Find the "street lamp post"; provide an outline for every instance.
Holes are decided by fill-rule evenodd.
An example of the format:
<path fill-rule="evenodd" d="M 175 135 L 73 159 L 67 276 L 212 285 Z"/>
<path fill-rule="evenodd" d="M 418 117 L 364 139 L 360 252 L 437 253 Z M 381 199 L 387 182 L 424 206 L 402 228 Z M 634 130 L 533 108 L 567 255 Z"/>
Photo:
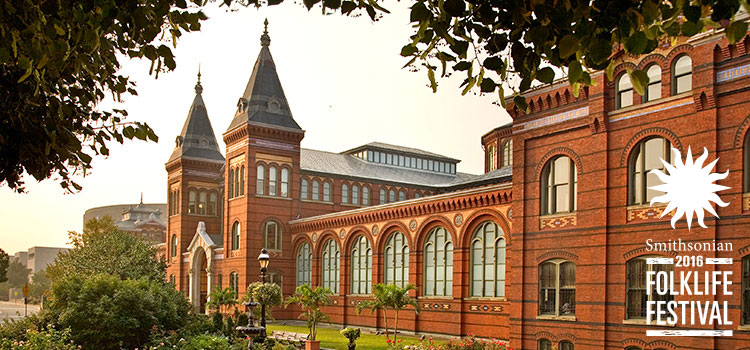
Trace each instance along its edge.
<path fill-rule="evenodd" d="M 258 259 L 260 266 L 261 275 L 260 275 L 262 283 L 266 283 L 266 274 L 268 266 L 270 261 L 270 257 L 264 247 L 258 257 Z M 261 321 L 260 325 L 265 331 L 266 325 L 266 315 L 265 304 L 261 304 Z"/>

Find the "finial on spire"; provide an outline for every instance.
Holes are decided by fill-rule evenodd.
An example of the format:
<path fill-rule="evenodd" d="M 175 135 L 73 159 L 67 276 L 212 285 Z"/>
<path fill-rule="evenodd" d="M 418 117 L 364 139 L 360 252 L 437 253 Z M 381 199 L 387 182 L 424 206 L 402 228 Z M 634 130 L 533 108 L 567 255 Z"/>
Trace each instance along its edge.
<path fill-rule="evenodd" d="M 200 62 L 199 64 L 197 78 L 197 82 L 195 86 L 195 90 L 197 94 L 201 94 L 203 90 L 201 83 L 201 77 Z"/>
<path fill-rule="evenodd" d="M 141 192 L 140 201 L 141 206 L 143 203 L 143 193 Z"/>
<path fill-rule="evenodd" d="M 270 44 L 270 37 L 268 34 L 268 22 L 267 17 L 264 22 L 264 31 L 262 35 L 261 36 L 261 46 L 269 46 Z"/>

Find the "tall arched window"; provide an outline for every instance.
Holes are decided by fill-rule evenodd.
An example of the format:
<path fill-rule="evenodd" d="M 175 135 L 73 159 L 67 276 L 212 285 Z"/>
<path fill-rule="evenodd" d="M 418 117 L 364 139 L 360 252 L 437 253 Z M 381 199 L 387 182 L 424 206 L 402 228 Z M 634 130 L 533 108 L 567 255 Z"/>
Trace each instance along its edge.
<path fill-rule="evenodd" d="M 340 265 L 340 252 L 337 243 L 332 239 L 328 239 L 323 246 L 323 252 L 321 257 L 322 261 L 322 272 L 321 283 L 322 287 L 328 288 L 335 294 L 339 294 L 339 277 L 340 273 L 339 269 Z"/>
<path fill-rule="evenodd" d="M 207 195 L 205 191 L 200 191 L 199 194 L 198 210 L 198 214 L 202 215 L 206 215 L 207 199 Z"/>
<path fill-rule="evenodd" d="M 545 166 L 542 173 L 542 191 L 541 195 L 542 213 L 544 215 L 559 213 L 572 212 L 576 210 L 577 194 L 577 173 L 575 165 L 569 157 L 565 156 L 558 156 L 551 159 Z"/>
<path fill-rule="evenodd" d="M 265 223 L 264 232 L 264 247 L 269 250 L 281 250 L 281 234 L 279 225 L 274 221 L 269 221 Z"/>
<path fill-rule="evenodd" d="M 245 186 L 245 167 L 243 164 L 240 168 L 239 181 L 239 187 L 238 191 L 240 196 L 244 195 L 245 194 L 244 190 Z"/>
<path fill-rule="evenodd" d="M 343 204 L 347 204 L 349 201 L 349 189 L 347 184 L 342 184 L 341 189 L 341 203 Z"/>
<path fill-rule="evenodd" d="M 575 264 L 571 262 L 560 259 L 554 259 L 542 263 L 539 267 L 539 298 L 538 303 L 539 311 L 539 315 L 568 316 L 575 315 Z"/>
<path fill-rule="evenodd" d="M 208 215 L 217 215 L 217 193 L 212 191 L 209 196 L 208 209 L 207 211 Z"/>
<path fill-rule="evenodd" d="M 616 93 L 615 97 L 616 109 L 624 108 L 633 105 L 633 86 L 629 76 L 627 73 L 622 73 L 618 79 L 616 83 Z"/>
<path fill-rule="evenodd" d="M 320 186 L 318 181 L 316 180 L 315 179 L 312 183 L 312 200 L 319 200 L 320 198 Z"/>
<path fill-rule="evenodd" d="M 541 339 L 539 340 L 538 341 L 538 350 L 552 350 L 552 344 L 550 340 L 546 339 Z"/>
<path fill-rule="evenodd" d="M 406 193 L 403 191 L 399 191 L 399 201 L 403 201 L 406 200 Z"/>
<path fill-rule="evenodd" d="M 370 192 L 369 187 L 363 186 L 362 189 L 362 205 L 365 206 L 369 206 L 370 200 Z"/>
<path fill-rule="evenodd" d="M 234 196 L 234 184 L 233 186 L 234 180 L 233 182 L 234 176 L 234 168 L 230 168 L 228 174 L 227 180 L 228 188 L 227 194 L 228 198 L 233 198 Z"/>
<path fill-rule="evenodd" d="M 232 250 L 238 250 L 240 246 L 240 224 L 239 222 L 235 222 L 232 227 Z"/>
<path fill-rule="evenodd" d="M 569 341 L 560 341 L 558 349 L 561 350 L 574 350 L 574 344 Z"/>
<path fill-rule="evenodd" d="M 629 197 L 629 205 L 649 204 L 651 199 L 662 194 L 660 191 L 650 189 L 650 187 L 663 184 L 655 174 L 650 173 L 651 170 L 658 169 L 664 171 L 665 168 L 660 159 L 671 162 L 671 148 L 669 140 L 659 137 L 653 137 L 639 142 L 633 149 L 630 156 L 629 167 L 629 179 L 628 183 Z"/>
<path fill-rule="evenodd" d="M 742 279 L 741 283 L 742 293 L 742 310 L 741 325 L 750 325 L 750 254 L 742 259 Z"/>
<path fill-rule="evenodd" d="M 672 69 L 672 94 L 674 95 L 690 91 L 692 88 L 692 59 L 687 55 L 680 55 L 674 62 Z"/>
<path fill-rule="evenodd" d="M 189 193 L 189 197 L 188 214 L 195 214 L 196 212 L 196 191 L 194 190 L 190 190 Z"/>
<path fill-rule="evenodd" d="M 405 287 L 409 282 L 409 250 L 408 243 L 403 233 L 397 231 L 392 234 L 386 243 L 385 250 L 385 284 L 394 284 L 400 287 Z"/>
<path fill-rule="evenodd" d="M 170 257 L 176 257 L 178 249 L 177 248 L 177 238 L 176 234 L 173 234 L 171 238 L 170 249 Z"/>
<path fill-rule="evenodd" d="M 296 286 L 300 286 L 304 284 L 311 286 L 311 277 L 312 257 L 310 245 L 305 242 L 300 245 L 298 249 L 296 259 Z"/>
<path fill-rule="evenodd" d="M 389 189 L 389 203 L 397 202 L 396 201 L 396 194 L 395 190 L 391 189 L 390 191 Z"/>
<path fill-rule="evenodd" d="M 271 196 L 276 196 L 277 192 L 276 193 L 277 185 L 277 168 L 274 166 L 270 166 L 269 169 L 269 178 L 268 195 Z"/>
<path fill-rule="evenodd" d="M 256 183 L 256 194 L 263 195 L 265 192 L 265 169 L 264 165 L 260 164 L 257 166 Z"/>
<path fill-rule="evenodd" d="M 451 235 L 442 227 L 437 227 L 431 230 L 425 242 L 424 249 L 424 272 L 423 295 L 428 296 L 452 296 L 453 253 L 453 247 Z"/>
<path fill-rule="evenodd" d="M 649 264 L 647 259 L 658 256 L 641 256 L 629 260 L 626 265 L 626 287 L 627 291 L 626 300 L 626 317 L 629 319 L 641 319 L 646 318 L 646 309 L 648 301 L 662 301 L 667 302 L 672 301 L 674 297 L 668 293 L 665 295 L 660 295 L 656 292 L 655 285 L 651 286 L 651 291 L 647 292 L 648 287 L 646 280 L 647 272 L 652 271 L 657 272 L 664 271 L 668 273 L 673 272 L 673 264 Z"/>
<path fill-rule="evenodd" d="M 281 171 L 281 197 L 289 197 L 289 169 L 287 168 L 282 168 Z"/>
<path fill-rule="evenodd" d="M 480 297 L 504 297 L 505 287 L 505 283 L 506 245 L 504 237 L 504 233 L 497 224 L 491 221 L 487 221 L 479 225 L 472 238 L 471 245 L 471 296 Z"/>
<path fill-rule="evenodd" d="M 234 173 L 234 180 L 233 178 L 234 184 L 234 196 L 236 197 L 240 195 L 240 168 L 236 166 Z"/>
<path fill-rule="evenodd" d="M 229 286 L 232 291 L 233 291 L 235 298 L 238 296 L 239 286 L 239 282 L 238 273 L 236 272 L 232 272 L 230 273 Z"/>
<path fill-rule="evenodd" d="M 387 203 L 386 198 L 386 190 L 381 188 L 380 191 L 380 193 L 379 204 L 383 204 Z"/>
<path fill-rule="evenodd" d="M 308 199 L 308 194 L 309 190 L 308 186 L 309 186 L 308 180 L 304 179 L 301 180 L 300 194 L 300 198 L 303 199 Z"/>
<path fill-rule="evenodd" d="M 328 182 L 324 182 L 323 185 L 323 201 L 330 202 L 331 200 L 331 184 Z"/>
<path fill-rule="evenodd" d="M 359 205 L 359 186 L 357 185 L 353 185 L 352 188 L 352 204 L 357 205 Z"/>
<path fill-rule="evenodd" d="M 503 144 L 502 151 L 502 165 L 503 167 L 508 166 L 512 166 L 513 162 L 512 158 L 513 146 L 513 140 L 508 140 Z"/>
<path fill-rule="evenodd" d="M 368 239 L 364 236 L 359 236 L 354 242 L 351 253 L 351 287 L 350 289 L 352 294 L 371 294 L 372 278 L 372 250 Z"/>
<path fill-rule="evenodd" d="M 649 81 L 647 88 L 645 90 L 645 94 L 643 97 L 644 102 L 652 101 L 661 98 L 661 92 L 662 86 L 661 82 L 662 74 L 660 66 L 657 64 L 651 64 L 646 70 Z"/>
<path fill-rule="evenodd" d="M 487 151 L 487 155 L 488 171 L 492 171 L 497 169 L 497 162 L 496 157 L 497 151 L 495 145 L 491 145 Z"/>
<path fill-rule="evenodd" d="M 743 163 L 743 179 L 744 193 L 750 193 L 750 132 L 745 138 L 744 146 Z"/>

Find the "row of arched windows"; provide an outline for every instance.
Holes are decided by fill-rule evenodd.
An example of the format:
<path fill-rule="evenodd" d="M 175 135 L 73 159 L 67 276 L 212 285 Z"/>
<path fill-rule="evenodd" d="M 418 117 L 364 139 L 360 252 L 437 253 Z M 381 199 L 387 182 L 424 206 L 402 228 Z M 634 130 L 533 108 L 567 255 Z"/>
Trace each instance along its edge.
<path fill-rule="evenodd" d="M 664 171 L 664 165 L 660 160 L 662 159 L 671 164 L 671 143 L 663 137 L 650 137 L 642 140 L 635 145 L 630 154 L 628 164 L 628 205 L 636 205 L 649 204 L 650 200 L 662 193 L 651 188 L 662 183 L 655 174 L 650 171 L 656 169 Z M 569 156 L 560 155 L 550 159 L 544 166 L 541 176 L 541 214 L 545 215 L 577 211 L 577 166 Z M 750 179 L 745 182 L 750 183 Z"/>
<path fill-rule="evenodd" d="M 552 343 L 549 339 L 543 338 L 538 341 L 538 350 L 552 350 L 554 349 Z M 574 345 L 570 341 L 564 340 L 565 341 L 560 341 L 558 344 L 557 350 L 574 350 Z"/>
<path fill-rule="evenodd" d="M 179 195 L 179 191 L 178 189 L 174 189 L 170 191 L 169 196 L 169 206 L 168 210 L 169 212 L 169 216 L 175 215 L 179 213 L 180 205 Z"/>
<path fill-rule="evenodd" d="M 289 197 L 289 191 L 290 171 L 288 167 L 282 166 L 279 172 L 277 166 L 273 165 L 268 166 L 268 170 L 266 173 L 266 166 L 263 164 L 258 164 L 256 171 L 256 194 L 261 195 L 276 196 L 285 198 Z"/>
<path fill-rule="evenodd" d="M 217 204 L 218 196 L 216 191 L 211 191 L 190 189 L 188 195 L 188 214 L 209 215 L 213 216 L 217 215 Z"/>
<path fill-rule="evenodd" d="M 300 198 L 304 200 L 311 199 L 309 200 L 331 202 L 331 183 L 327 181 L 322 182 L 322 183 L 318 180 L 312 180 L 311 185 L 309 180 L 303 178 L 301 181 L 300 194 Z M 320 193 L 322 188 L 322 194 Z"/>
<path fill-rule="evenodd" d="M 341 185 L 341 204 L 347 204 L 369 206 L 370 204 L 370 188 L 366 186 L 361 186 L 357 184 L 351 184 L 351 194 L 349 184 L 345 183 Z"/>
<path fill-rule="evenodd" d="M 370 186 L 354 183 L 343 183 L 340 188 L 341 200 L 341 204 L 348 204 L 366 206 L 373 204 L 377 200 L 373 197 L 373 191 Z M 302 178 L 300 188 L 300 199 L 307 200 L 332 202 L 331 183 L 327 181 L 320 181 L 316 179 L 310 180 L 306 178 Z M 380 187 L 379 192 L 378 204 L 383 204 L 401 201 L 408 199 L 407 193 L 406 189 Z M 428 193 L 416 191 L 413 198 L 420 198 Z"/>
<path fill-rule="evenodd" d="M 470 262 L 470 290 L 471 296 L 484 297 L 505 297 L 506 254 L 505 233 L 497 224 L 491 221 L 486 221 L 479 225 L 472 235 Z M 423 246 L 424 255 L 422 289 L 422 294 L 426 296 L 451 296 L 453 287 L 453 243 L 450 233 L 443 227 L 436 227 L 429 231 Z M 410 250 L 408 241 L 402 232 L 395 231 L 388 238 L 383 249 L 384 266 L 383 277 L 384 283 L 405 286 L 409 283 L 409 260 Z M 373 252 L 370 241 L 363 235 L 355 238 L 349 254 L 350 260 L 350 294 L 370 294 L 372 290 Z M 340 282 L 340 268 L 341 254 L 337 242 L 333 239 L 329 239 L 324 242 L 320 258 L 321 278 L 320 284 L 338 294 Z M 309 243 L 303 243 L 297 248 L 296 262 L 297 286 L 311 283 L 312 261 L 312 251 Z"/>
<path fill-rule="evenodd" d="M 245 165 L 237 165 L 230 167 L 227 179 L 228 198 L 233 198 L 241 196 L 245 194 Z"/>
<path fill-rule="evenodd" d="M 692 60 L 686 53 L 677 57 L 673 62 L 671 70 L 671 95 L 676 95 L 692 90 Z M 654 63 L 646 67 L 645 71 L 649 79 L 648 86 L 644 89 L 645 93 L 642 97 L 643 103 L 659 99 L 662 97 L 662 70 L 658 63 Z M 618 109 L 628 107 L 634 104 L 634 90 L 633 85 L 627 72 L 623 72 L 616 80 L 615 89 L 615 108 Z"/>
<path fill-rule="evenodd" d="M 264 245 L 262 246 L 268 250 L 282 250 L 282 234 L 280 225 L 275 221 L 270 220 L 264 223 L 262 232 Z M 231 237 L 231 250 L 237 250 L 240 248 L 241 236 L 241 224 L 236 220 L 232 226 Z"/>
<path fill-rule="evenodd" d="M 512 166 L 513 140 L 508 140 L 502 143 L 500 155 L 501 167 Z M 494 144 L 489 147 L 487 154 L 488 171 L 493 171 L 497 169 L 497 149 Z"/>

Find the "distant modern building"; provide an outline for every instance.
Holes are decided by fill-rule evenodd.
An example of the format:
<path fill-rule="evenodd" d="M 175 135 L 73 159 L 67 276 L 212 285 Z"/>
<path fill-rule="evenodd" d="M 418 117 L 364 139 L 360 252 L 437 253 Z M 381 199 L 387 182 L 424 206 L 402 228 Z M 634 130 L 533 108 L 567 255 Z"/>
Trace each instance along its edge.
<path fill-rule="evenodd" d="M 27 267 L 30 271 L 30 276 L 37 272 L 45 269 L 49 265 L 54 262 L 58 254 L 69 250 L 69 248 L 51 247 L 31 247 L 28 251 Z"/>
<path fill-rule="evenodd" d="M 86 211 L 83 217 L 84 226 L 89 220 L 106 216 L 112 217 L 120 230 L 138 235 L 147 240 L 156 243 L 161 243 L 165 242 L 165 233 L 166 225 L 160 216 L 166 209 L 166 204 L 144 204 L 141 198 L 141 202 L 137 204 L 124 204 L 114 205 L 92 208 Z"/>
<path fill-rule="evenodd" d="M 28 265 L 27 260 L 28 262 L 28 252 L 24 251 L 20 251 L 22 252 L 16 252 L 13 257 L 14 258 L 10 261 L 15 261 L 20 263 L 24 266 Z"/>

